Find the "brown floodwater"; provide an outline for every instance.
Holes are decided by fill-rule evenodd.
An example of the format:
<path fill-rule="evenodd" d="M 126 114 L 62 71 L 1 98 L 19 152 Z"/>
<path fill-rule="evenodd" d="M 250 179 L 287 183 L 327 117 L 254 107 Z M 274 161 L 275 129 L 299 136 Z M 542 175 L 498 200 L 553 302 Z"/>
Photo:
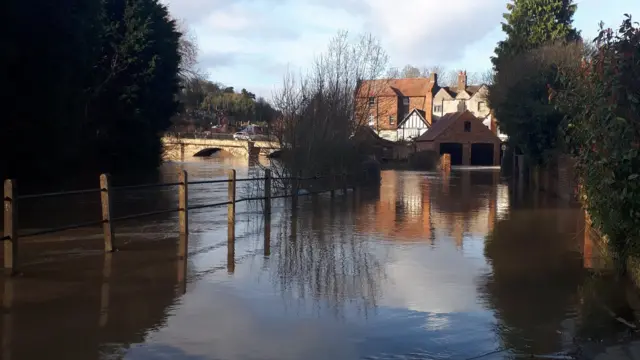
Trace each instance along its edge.
<path fill-rule="evenodd" d="M 273 213 L 266 231 L 260 203 L 238 203 L 234 245 L 229 252 L 226 207 L 191 211 L 188 260 L 177 260 L 178 221 L 175 213 L 115 224 L 117 253 L 103 255 L 99 228 L 85 229 L 23 240 L 20 250 L 20 276 L 2 278 L 2 359 L 185 359 L 506 359 L 526 355 L 563 354 L 575 350 L 576 344 L 619 336 L 630 329 L 610 314 L 635 322 L 636 292 L 609 275 L 597 245 L 585 234 L 584 215 L 579 208 L 539 196 L 533 198 L 510 188 L 495 169 L 454 170 L 446 176 L 429 172 L 383 171 L 381 188 L 353 194 L 301 199 L 295 213 L 286 199 L 273 200 Z M 20 202 L 20 225 L 23 232 L 99 218 L 98 195 L 79 195 L 69 198 Z M 191 180 L 223 178 L 231 167 L 238 170 L 238 177 L 253 176 L 259 171 L 241 160 L 221 156 L 191 162 L 163 164 L 158 181 L 176 181 L 178 169 L 187 169 Z M 117 216 L 177 206 L 177 188 L 154 189 L 115 192 L 114 211 Z M 190 205 L 226 201 L 226 184 L 190 186 Z M 241 183 L 238 197 L 253 193 L 253 187 Z"/>

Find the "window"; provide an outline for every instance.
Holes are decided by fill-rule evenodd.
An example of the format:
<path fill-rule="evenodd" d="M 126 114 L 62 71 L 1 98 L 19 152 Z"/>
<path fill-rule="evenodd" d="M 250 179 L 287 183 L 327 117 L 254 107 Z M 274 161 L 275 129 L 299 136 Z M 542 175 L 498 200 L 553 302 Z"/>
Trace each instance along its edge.
<path fill-rule="evenodd" d="M 370 106 L 374 106 L 375 104 L 375 97 L 369 97 L 368 101 L 369 105 Z"/>
<path fill-rule="evenodd" d="M 441 113 L 442 111 L 442 105 L 435 105 L 434 108 L 434 112 L 437 113 Z"/>
<path fill-rule="evenodd" d="M 389 123 L 390 125 L 394 125 L 394 120 L 395 122 L 394 116 L 389 116 Z"/>
<path fill-rule="evenodd" d="M 469 121 L 465 121 L 464 124 L 464 132 L 471 132 L 471 122 Z"/>
<path fill-rule="evenodd" d="M 375 123 L 375 119 L 374 115 L 370 114 L 369 117 L 369 126 L 373 126 Z"/>
<path fill-rule="evenodd" d="M 410 104 L 410 100 L 409 97 L 404 97 L 403 100 L 403 105 L 408 106 Z"/>
<path fill-rule="evenodd" d="M 487 108 L 486 103 L 487 102 L 479 102 L 478 105 L 478 111 L 486 111 Z"/>

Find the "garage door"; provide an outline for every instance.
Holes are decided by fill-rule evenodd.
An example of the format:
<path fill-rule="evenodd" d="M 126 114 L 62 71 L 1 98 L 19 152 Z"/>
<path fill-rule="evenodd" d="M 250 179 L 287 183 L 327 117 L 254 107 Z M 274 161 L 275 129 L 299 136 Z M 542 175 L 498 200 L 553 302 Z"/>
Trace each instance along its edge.
<path fill-rule="evenodd" d="M 490 166 L 494 165 L 494 144 L 484 143 L 471 144 L 471 165 L 478 166 Z"/>
<path fill-rule="evenodd" d="M 451 155 L 451 165 L 462 165 L 463 151 L 463 147 L 461 143 L 440 143 L 440 155 L 447 153 Z"/>

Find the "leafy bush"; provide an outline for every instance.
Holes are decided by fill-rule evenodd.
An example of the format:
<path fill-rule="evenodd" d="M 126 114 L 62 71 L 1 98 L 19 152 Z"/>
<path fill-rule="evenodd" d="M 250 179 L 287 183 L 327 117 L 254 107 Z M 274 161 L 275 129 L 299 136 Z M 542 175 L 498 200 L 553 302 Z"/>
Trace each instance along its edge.
<path fill-rule="evenodd" d="M 629 254 L 637 254 L 640 249 L 640 160 L 639 152 L 640 136 L 640 30 L 628 15 L 617 32 L 610 29 L 602 29 L 596 41 L 597 50 L 593 57 L 586 60 L 581 68 L 560 68 L 562 87 L 554 90 L 552 94 L 556 106 L 568 115 L 565 136 L 570 149 L 577 162 L 577 170 L 582 182 L 582 187 L 585 203 L 595 227 L 608 237 L 610 244 L 623 263 Z"/>

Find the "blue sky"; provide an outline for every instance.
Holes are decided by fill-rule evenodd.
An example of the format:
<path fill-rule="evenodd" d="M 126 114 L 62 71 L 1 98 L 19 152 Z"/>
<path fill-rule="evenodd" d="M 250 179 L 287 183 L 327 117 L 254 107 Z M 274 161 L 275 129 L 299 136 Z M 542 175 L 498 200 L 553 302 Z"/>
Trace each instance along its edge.
<path fill-rule="evenodd" d="M 200 50 L 199 63 L 211 80 L 239 89 L 243 88 L 268 98 L 279 85 L 287 68 L 298 69 L 307 67 L 314 56 L 324 50 L 330 38 L 342 29 L 355 33 L 371 33 L 381 41 L 390 56 L 390 65 L 400 67 L 410 64 L 420 67 L 439 65 L 451 70 L 484 71 L 491 68 L 489 59 L 497 42 L 503 38 L 500 26 L 502 15 L 506 10 L 506 0 L 163 0 L 169 7 L 173 15 L 184 22 L 196 36 Z M 618 27 L 626 12 L 640 20 L 640 0 L 577 0 L 578 8 L 574 24 L 586 38 L 593 38 L 597 33 L 599 20 L 609 26 Z"/>

